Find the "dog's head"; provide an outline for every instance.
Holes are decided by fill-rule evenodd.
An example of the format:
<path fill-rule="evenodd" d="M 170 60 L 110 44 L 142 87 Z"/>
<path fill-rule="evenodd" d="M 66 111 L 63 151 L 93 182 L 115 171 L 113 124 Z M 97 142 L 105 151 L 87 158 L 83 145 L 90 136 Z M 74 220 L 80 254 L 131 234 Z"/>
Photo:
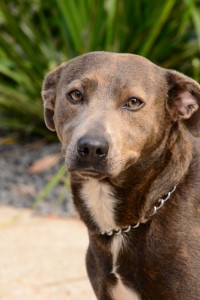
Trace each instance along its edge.
<path fill-rule="evenodd" d="M 76 58 L 61 66 L 47 75 L 44 82 L 42 94 L 44 102 L 45 121 L 48 128 L 56 131 L 62 144 L 65 155 L 67 166 L 70 172 L 76 172 L 81 175 L 102 178 L 108 176 L 114 177 L 120 174 L 123 170 L 151 153 L 155 150 L 174 123 L 184 123 L 194 135 L 200 135 L 200 87 L 197 82 L 175 71 L 164 69 L 159 67 L 142 57 L 130 54 L 121 54 L 102 52 L 93 52 Z"/>

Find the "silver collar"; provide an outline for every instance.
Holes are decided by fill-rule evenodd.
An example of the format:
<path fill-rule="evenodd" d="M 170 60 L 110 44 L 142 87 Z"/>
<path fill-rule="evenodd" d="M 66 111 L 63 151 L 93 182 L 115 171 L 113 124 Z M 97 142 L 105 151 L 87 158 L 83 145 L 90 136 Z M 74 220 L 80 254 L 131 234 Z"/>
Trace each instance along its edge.
<path fill-rule="evenodd" d="M 132 229 L 138 228 L 140 225 L 141 223 L 140 219 L 137 224 L 133 225 L 129 225 L 122 228 L 113 229 L 109 231 L 104 231 L 100 232 L 101 235 L 105 235 L 110 236 L 117 234 L 115 235 L 120 235 L 124 233 L 127 233 Z M 157 212 L 165 203 L 170 198 L 172 193 L 174 193 L 176 189 L 176 185 L 175 185 L 172 190 L 168 193 L 166 197 L 162 198 L 160 198 L 157 202 L 157 204 L 153 207 L 152 212 L 151 211 L 147 218 L 151 217 L 157 213 Z"/>

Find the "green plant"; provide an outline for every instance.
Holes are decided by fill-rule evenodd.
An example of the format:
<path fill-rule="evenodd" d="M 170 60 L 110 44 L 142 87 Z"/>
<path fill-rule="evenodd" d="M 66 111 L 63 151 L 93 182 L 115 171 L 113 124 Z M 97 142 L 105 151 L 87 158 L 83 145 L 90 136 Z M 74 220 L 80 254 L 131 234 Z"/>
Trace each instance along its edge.
<path fill-rule="evenodd" d="M 70 177 L 66 176 L 66 167 L 64 164 L 57 172 L 45 187 L 40 192 L 35 199 L 33 207 L 37 206 L 38 204 L 39 203 L 43 201 L 44 199 L 52 190 L 59 182 L 61 180 L 65 177 L 65 183 L 63 189 L 62 189 L 58 199 L 56 201 L 58 205 L 62 204 L 63 200 L 64 202 L 65 192 L 69 186 L 69 178 Z"/>
<path fill-rule="evenodd" d="M 95 0 L 51 0 L 47 1 L 37 0 L 1 0 L 0 24 L 1 28 L 0 41 L 1 45 L 0 54 L 0 74 L 1 78 L 0 89 L 0 130 L 23 132 L 27 135 L 38 134 L 50 139 L 53 137 L 45 128 L 43 120 L 42 103 L 40 95 L 41 86 L 45 73 L 60 63 L 88 51 L 103 50 L 135 53 L 145 56 L 164 67 L 178 69 L 200 81 L 200 0 L 167 0 L 163 1 L 157 0 L 152 1 L 144 0 Z"/>

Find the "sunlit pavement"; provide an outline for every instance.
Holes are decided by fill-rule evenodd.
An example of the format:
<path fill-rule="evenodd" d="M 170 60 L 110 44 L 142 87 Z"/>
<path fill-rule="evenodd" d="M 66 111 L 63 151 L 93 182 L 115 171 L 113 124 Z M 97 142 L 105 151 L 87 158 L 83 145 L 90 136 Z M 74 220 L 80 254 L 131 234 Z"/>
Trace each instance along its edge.
<path fill-rule="evenodd" d="M 95 298 L 86 274 L 85 265 L 85 255 L 88 243 L 87 231 L 83 224 L 77 219 L 73 218 L 67 219 L 63 219 L 52 217 L 43 217 L 33 216 L 30 210 L 19 210 L 6 206 L 0 206 L 0 300 L 95 300 Z"/>

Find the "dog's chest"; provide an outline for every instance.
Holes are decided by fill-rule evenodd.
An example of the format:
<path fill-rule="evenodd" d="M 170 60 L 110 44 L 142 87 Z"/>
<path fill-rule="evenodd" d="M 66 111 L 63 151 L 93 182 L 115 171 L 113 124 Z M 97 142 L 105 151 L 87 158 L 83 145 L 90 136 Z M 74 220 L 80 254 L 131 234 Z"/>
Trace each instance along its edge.
<path fill-rule="evenodd" d="M 104 231 L 109 231 L 117 227 L 115 221 L 115 207 L 116 201 L 114 197 L 113 192 L 111 188 L 108 184 L 102 183 L 97 180 L 93 179 L 91 179 L 84 183 L 84 184 L 82 188 L 81 195 L 84 200 L 85 205 L 91 216 L 93 220 L 98 226 L 101 232 Z"/>
<path fill-rule="evenodd" d="M 115 220 L 115 210 L 116 200 L 114 196 L 113 192 L 110 186 L 93 179 L 91 179 L 84 184 L 81 192 L 81 196 L 83 197 L 85 204 L 90 214 L 94 221 L 99 227 L 101 231 L 109 231 L 117 227 Z M 112 255 L 113 265 L 112 271 L 111 273 L 115 275 L 117 279 L 117 284 L 110 289 L 110 293 L 113 299 L 114 300 L 139 300 L 139 298 L 135 292 L 124 285 L 123 280 L 117 270 L 118 268 L 118 256 L 123 247 L 126 247 L 126 242 L 122 234 L 118 236 L 114 236 L 112 241 L 110 250 Z"/>
<path fill-rule="evenodd" d="M 119 266 L 118 257 L 119 253 L 122 249 L 123 252 L 123 247 L 126 247 L 126 242 L 123 236 L 124 235 L 114 236 L 111 246 L 111 251 L 113 258 L 113 266 L 112 273 L 116 276 L 117 280 L 117 284 L 110 290 L 110 293 L 113 299 L 116 300 L 140 300 L 140 299 L 133 289 L 128 288 L 125 284 L 124 286 L 123 279 L 118 272 L 118 264 Z"/>

